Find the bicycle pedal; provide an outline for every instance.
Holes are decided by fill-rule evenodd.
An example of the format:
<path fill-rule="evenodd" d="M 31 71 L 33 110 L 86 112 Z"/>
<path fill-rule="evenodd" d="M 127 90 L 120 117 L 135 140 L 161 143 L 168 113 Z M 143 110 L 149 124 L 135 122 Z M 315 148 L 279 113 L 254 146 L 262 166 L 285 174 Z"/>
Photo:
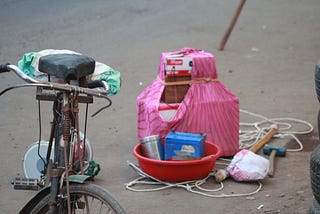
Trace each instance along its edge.
<path fill-rule="evenodd" d="M 37 179 L 26 178 L 22 178 L 16 177 L 12 182 L 13 188 L 16 190 L 33 190 L 38 191 L 40 188 L 40 186 Z"/>

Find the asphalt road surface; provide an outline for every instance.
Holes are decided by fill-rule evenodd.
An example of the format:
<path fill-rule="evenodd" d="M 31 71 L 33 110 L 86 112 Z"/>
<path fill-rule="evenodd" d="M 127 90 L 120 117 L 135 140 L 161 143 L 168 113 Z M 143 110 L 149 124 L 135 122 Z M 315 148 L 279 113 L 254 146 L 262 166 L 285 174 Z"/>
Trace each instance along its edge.
<path fill-rule="evenodd" d="M 237 6 L 238 1 L 183 0 L 169 1 L 140 0 L 106 1 L 90 1 L 76 0 L 60 1 L 38 0 L 1 0 L 0 5 L 0 63 L 10 62 L 16 64 L 24 53 L 48 48 L 73 50 L 90 56 L 120 71 L 122 75 L 122 87 L 119 93 L 112 98 L 113 106 L 89 121 L 88 136 L 94 147 L 94 159 L 101 164 L 102 169 L 95 182 L 110 190 L 128 212 L 133 214 L 144 213 L 160 214 L 165 213 L 264 213 L 268 211 L 275 213 L 306 213 L 312 200 L 309 173 L 309 154 L 318 143 L 318 130 L 316 126 L 316 119 L 319 106 L 314 89 L 314 65 L 320 58 L 320 2 L 315 0 L 247 1 L 236 25 L 227 43 L 224 51 L 218 51 L 220 41 Z M 202 49 L 215 55 L 220 80 L 239 97 L 241 109 L 260 114 L 269 118 L 280 117 L 295 118 L 310 122 L 316 127 L 312 133 L 298 136 L 304 146 L 304 150 L 300 152 L 289 152 L 285 158 L 278 159 L 274 178 L 266 178 L 262 180 L 263 188 L 251 197 L 242 197 L 212 198 L 190 193 L 183 189 L 175 188 L 152 192 L 133 192 L 126 189 L 124 185 L 139 176 L 127 165 L 127 160 L 137 163 L 131 151 L 137 143 L 136 112 L 136 98 L 156 77 L 161 52 L 178 50 L 184 47 Z M 18 213 L 19 209 L 30 199 L 35 192 L 13 191 L 10 182 L 17 174 L 23 175 L 22 159 L 27 148 L 38 139 L 37 104 L 33 88 L 11 91 L 0 98 L 0 132 L 1 136 L 0 151 L 0 213 Z M 235 194 L 255 191 L 256 184 L 244 184 L 229 180 L 224 183 L 225 189 L 214 194 Z M 51 109 L 51 103 L 43 103 L 42 108 L 43 129 L 42 137 L 47 140 Z M 23 81 L 13 74 L 0 74 L 0 89 Z M 100 100 L 95 100 L 97 104 L 90 108 L 91 114 L 105 103 Z M 295 147 L 291 139 L 283 139 L 281 143 L 289 147 Z M 241 115 L 241 121 L 256 119 Z M 218 186 L 211 178 L 206 185 Z"/>

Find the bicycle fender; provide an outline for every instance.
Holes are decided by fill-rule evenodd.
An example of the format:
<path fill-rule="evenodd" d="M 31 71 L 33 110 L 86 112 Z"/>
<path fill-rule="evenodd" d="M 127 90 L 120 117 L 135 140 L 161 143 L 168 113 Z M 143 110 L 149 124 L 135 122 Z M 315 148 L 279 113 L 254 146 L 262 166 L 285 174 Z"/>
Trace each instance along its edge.
<path fill-rule="evenodd" d="M 72 182 L 79 183 L 83 184 L 88 178 L 91 178 L 91 176 L 85 175 L 69 175 L 69 181 Z"/>
<path fill-rule="evenodd" d="M 47 195 L 50 194 L 50 186 L 46 186 L 48 187 L 45 187 L 38 192 L 29 202 L 25 205 L 19 213 L 21 214 L 30 213 L 30 209 L 31 211 L 37 203 L 43 198 Z"/>

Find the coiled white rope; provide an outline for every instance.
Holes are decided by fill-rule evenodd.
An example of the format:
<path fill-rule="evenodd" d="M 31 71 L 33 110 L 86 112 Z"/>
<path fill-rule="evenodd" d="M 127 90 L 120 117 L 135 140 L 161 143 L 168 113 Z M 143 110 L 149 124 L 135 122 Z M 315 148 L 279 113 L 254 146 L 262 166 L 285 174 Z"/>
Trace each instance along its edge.
<path fill-rule="evenodd" d="M 273 118 L 269 119 L 265 116 L 240 109 L 240 113 L 245 113 L 258 118 L 262 119 L 261 121 L 252 123 L 248 123 L 240 122 L 240 131 L 239 135 L 240 141 L 240 149 L 244 149 L 252 147 L 255 144 L 276 124 L 279 126 L 278 134 L 277 134 L 272 137 L 279 138 L 284 138 L 289 137 L 295 140 L 295 141 L 300 147 L 296 149 L 287 149 L 287 151 L 297 152 L 303 150 L 303 145 L 299 139 L 294 135 L 299 134 L 307 134 L 313 132 L 313 125 L 305 121 L 293 118 Z M 126 189 L 133 191 L 140 192 L 145 192 L 156 191 L 165 189 L 173 187 L 178 187 L 183 188 L 190 192 L 208 197 L 217 198 L 237 197 L 241 197 L 253 195 L 260 191 L 262 187 L 262 183 L 259 181 L 257 181 L 258 186 L 256 190 L 248 193 L 230 194 L 210 194 L 207 192 L 217 192 L 223 190 L 224 187 L 223 182 L 220 182 L 220 187 L 213 189 L 207 189 L 200 186 L 205 183 L 206 183 L 207 179 L 215 175 L 213 171 L 205 178 L 200 180 L 183 182 L 179 183 L 175 183 L 165 182 L 157 179 L 149 175 L 144 172 L 138 167 L 132 163 L 128 161 L 128 165 L 132 167 L 139 175 L 140 177 L 126 184 Z M 308 128 L 304 131 L 292 131 L 292 122 L 295 123 L 302 124 Z M 146 185 L 161 185 L 160 187 L 147 189 L 142 189 L 134 188 L 132 187 L 139 184 Z M 241 130 L 241 127 L 246 127 L 251 130 Z M 218 159 L 222 161 L 230 162 L 230 160 L 226 159 Z M 215 164 L 229 165 L 226 163 L 217 163 Z"/>
<path fill-rule="evenodd" d="M 279 125 L 279 129 L 277 134 L 272 137 L 277 138 L 289 138 L 294 139 L 297 144 L 298 144 L 299 148 L 295 149 L 287 149 L 287 151 L 296 152 L 303 150 L 303 145 L 299 139 L 294 135 L 299 134 L 307 134 L 313 132 L 313 126 L 312 124 L 302 120 L 293 118 L 273 118 L 269 119 L 266 117 L 259 114 L 254 113 L 244 110 L 240 110 L 240 112 L 262 119 L 262 120 L 258 122 L 248 123 L 240 122 L 240 149 L 246 149 L 251 147 L 259 141 L 268 131 L 272 125 L 277 124 Z M 308 128 L 303 131 L 298 131 L 292 130 L 293 126 L 292 123 L 300 124 Z M 241 127 L 246 127 L 250 130 L 241 130 Z"/>
<path fill-rule="evenodd" d="M 193 193 L 208 197 L 216 198 L 237 197 L 249 196 L 255 194 L 261 190 L 262 186 L 261 182 L 257 181 L 258 186 L 257 189 L 252 192 L 247 193 L 233 194 L 210 194 L 206 192 L 216 192 L 221 191 L 224 187 L 223 182 L 220 182 L 220 187 L 219 187 L 215 189 L 210 189 L 202 188 L 201 185 L 205 183 L 206 183 L 207 179 L 215 175 L 214 174 L 213 172 L 203 179 L 199 180 L 176 183 L 167 182 L 159 180 L 149 175 L 144 172 L 138 167 L 132 163 L 128 161 L 127 160 L 128 165 L 132 167 L 132 168 L 141 176 L 126 184 L 126 189 L 137 192 L 145 192 L 156 191 L 165 189 L 173 187 L 177 187 L 185 189 L 190 192 Z M 162 185 L 161 187 L 148 189 L 142 189 L 134 188 L 132 187 L 139 184 L 148 185 Z M 143 181 L 146 179 L 151 179 L 154 181 Z M 197 189 L 201 191 L 194 190 Z"/>

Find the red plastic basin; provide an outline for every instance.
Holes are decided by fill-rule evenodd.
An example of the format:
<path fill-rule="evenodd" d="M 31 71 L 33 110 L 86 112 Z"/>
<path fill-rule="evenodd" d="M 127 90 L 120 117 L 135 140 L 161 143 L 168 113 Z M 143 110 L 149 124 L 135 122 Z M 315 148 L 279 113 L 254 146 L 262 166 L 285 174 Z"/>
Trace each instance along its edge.
<path fill-rule="evenodd" d="M 153 177 L 162 181 L 171 182 L 180 182 L 196 180 L 204 178 L 212 171 L 215 165 L 216 159 L 220 156 L 221 152 L 220 148 L 216 145 L 206 141 L 205 150 L 205 157 L 198 160 L 169 161 L 157 160 L 147 158 L 141 155 L 140 143 L 135 146 L 133 150 L 133 154 L 138 160 L 139 165 L 142 170 Z"/>

